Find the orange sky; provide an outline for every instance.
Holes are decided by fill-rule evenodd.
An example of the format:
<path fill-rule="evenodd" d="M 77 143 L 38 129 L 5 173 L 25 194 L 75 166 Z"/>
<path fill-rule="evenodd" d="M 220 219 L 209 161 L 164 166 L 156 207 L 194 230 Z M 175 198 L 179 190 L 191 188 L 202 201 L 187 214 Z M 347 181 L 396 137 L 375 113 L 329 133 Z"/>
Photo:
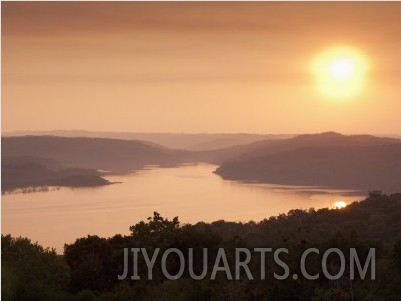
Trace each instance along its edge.
<path fill-rule="evenodd" d="M 77 129 L 101 131 L 168 132 L 232 132 L 287 133 L 320 132 L 330 130 L 347 133 L 401 134 L 401 38 L 401 2 L 307 3 L 291 3 L 233 2 L 229 3 L 193 2 L 156 3 L 126 2 L 115 3 L 95 2 L 80 3 L 74 2 L 2 2 L 2 131 L 30 130 Z M 308 69 L 312 59 L 327 47 L 343 44 L 357 48 L 369 58 L 371 66 L 363 93 L 351 99 L 340 101 L 329 99 L 316 91 L 315 81 Z"/>

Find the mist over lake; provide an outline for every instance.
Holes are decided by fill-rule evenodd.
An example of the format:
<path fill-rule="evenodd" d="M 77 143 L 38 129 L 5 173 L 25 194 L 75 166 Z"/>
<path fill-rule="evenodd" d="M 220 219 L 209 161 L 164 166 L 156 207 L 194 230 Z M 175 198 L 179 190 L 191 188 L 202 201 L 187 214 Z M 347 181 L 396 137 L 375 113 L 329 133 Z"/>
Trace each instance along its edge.
<path fill-rule="evenodd" d="M 344 190 L 328 190 L 309 187 L 248 183 L 224 180 L 213 172 L 218 166 L 207 164 L 200 164 L 169 168 L 151 168 L 127 175 L 107 176 L 109 181 L 122 183 L 92 188 L 62 188 L 45 192 L 26 193 L 3 195 L 2 210 L 2 232 L 18 236 L 26 236 L 46 247 L 55 247 L 61 254 L 65 243 L 73 243 L 76 238 L 94 234 L 104 237 L 112 236 L 117 233 L 128 234 L 130 226 L 153 215 L 153 211 L 157 211 L 168 217 L 179 216 L 181 223 L 212 222 L 218 220 L 247 222 L 251 220 L 257 221 L 295 209 L 302 209 L 332 207 L 334 202 L 343 201 L 347 203 L 362 200 L 366 194 Z"/>

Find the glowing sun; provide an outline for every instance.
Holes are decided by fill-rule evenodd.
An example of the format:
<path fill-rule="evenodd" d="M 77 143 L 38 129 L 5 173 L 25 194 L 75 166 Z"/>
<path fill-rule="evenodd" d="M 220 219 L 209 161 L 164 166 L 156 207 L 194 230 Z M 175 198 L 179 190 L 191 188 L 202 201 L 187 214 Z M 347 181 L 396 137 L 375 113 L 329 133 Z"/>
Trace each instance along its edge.
<path fill-rule="evenodd" d="M 333 203 L 333 208 L 336 209 L 341 209 L 346 207 L 348 205 L 343 201 L 337 201 Z"/>
<path fill-rule="evenodd" d="M 362 92 L 365 84 L 366 74 L 369 69 L 369 62 L 365 55 L 359 51 L 351 47 L 345 46 L 338 46 L 336 47 L 332 47 L 316 56 L 311 65 L 311 70 L 316 79 L 316 86 L 320 93 L 327 97 L 334 99 L 347 99 L 356 96 Z"/>

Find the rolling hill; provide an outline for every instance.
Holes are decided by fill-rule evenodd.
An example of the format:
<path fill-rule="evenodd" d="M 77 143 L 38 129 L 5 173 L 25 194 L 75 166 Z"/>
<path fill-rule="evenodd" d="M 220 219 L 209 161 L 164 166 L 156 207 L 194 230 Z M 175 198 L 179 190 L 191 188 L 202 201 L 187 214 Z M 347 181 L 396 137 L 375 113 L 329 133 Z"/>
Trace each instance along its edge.
<path fill-rule="evenodd" d="M 19 131 L 2 133 L 3 137 L 26 136 L 54 136 L 74 138 L 78 137 L 101 138 L 124 140 L 135 140 L 146 141 L 158 144 L 168 148 L 189 150 L 194 151 L 201 151 L 214 150 L 232 147 L 238 145 L 243 145 L 263 140 L 272 139 L 284 139 L 294 137 L 295 135 L 256 134 L 238 133 L 182 133 L 151 133 L 129 132 L 102 132 L 78 130 L 55 130 L 53 131 Z"/>
<path fill-rule="evenodd" d="M 93 169 L 73 168 L 66 168 L 61 164 L 53 160 L 24 156 L 2 156 L 2 184 L 1 188 L 2 192 L 6 192 L 13 191 L 17 189 L 31 188 L 45 186 L 87 187 L 93 187 L 111 184 L 109 181 L 101 177 L 101 173 Z"/>
<path fill-rule="evenodd" d="M 391 193 L 401 191 L 401 139 L 383 138 L 366 135 L 347 136 L 332 132 L 322 134 L 302 135 L 287 139 L 271 139 L 214 150 L 200 151 L 193 151 L 169 149 L 154 143 L 134 140 L 112 139 L 104 138 L 41 136 L 2 137 L 2 167 L 3 185 L 14 186 L 18 178 L 23 183 L 42 183 L 44 178 L 49 183 L 76 186 L 81 181 L 89 186 L 106 184 L 101 176 L 105 171 L 111 173 L 125 173 L 140 169 L 148 165 L 155 165 L 163 167 L 174 166 L 184 163 L 194 163 L 203 162 L 221 165 L 214 171 L 225 179 L 295 185 L 316 186 L 364 190 L 381 190 Z M 35 179 L 35 173 L 41 176 Z"/>
<path fill-rule="evenodd" d="M 58 162 L 67 167 L 75 167 L 109 171 L 113 173 L 119 173 L 130 172 L 142 168 L 147 165 L 151 165 L 170 166 L 188 161 L 188 152 L 179 150 L 171 150 L 155 144 L 140 141 L 82 137 L 78 138 L 71 138 L 51 136 L 22 136 L 20 137 L 2 137 L 2 157 L 19 156 L 27 156 L 44 158 Z"/>
<path fill-rule="evenodd" d="M 249 152 L 243 153 L 237 157 L 226 161 L 215 171 L 225 179 L 295 185 L 322 186 L 327 187 L 366 190 L 382 190 L 388 192 L 396 192 L 401 190 L 401 140 L 388 138 L 380 138 L 366 135 L 348 136 L 330 132 L 316 135 L 301 135 L 291 139 L 262 143 Z"/>

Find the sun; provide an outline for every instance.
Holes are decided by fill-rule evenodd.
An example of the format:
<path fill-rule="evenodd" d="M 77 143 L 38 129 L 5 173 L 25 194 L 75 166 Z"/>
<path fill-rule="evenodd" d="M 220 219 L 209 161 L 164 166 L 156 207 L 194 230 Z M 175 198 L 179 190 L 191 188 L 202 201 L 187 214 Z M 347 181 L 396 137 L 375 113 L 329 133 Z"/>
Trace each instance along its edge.
<path fill-rule="evenodd" d="M 316 79 L 316 87 L 321 94 L 332 99 L 348 99 L 358 95 L 362 92 L 365 85 L 367 73 L 369 69 L 369 62 L 367 58 L 363 53 L 356 49 L 348 46 L 335 46 L 324 51 L 315 57 L 311 64 L 311 70 Z"/>
<path fill-rule="evenodd" d="M 353 60 L 349 59 L 337 59 L 330 63 L 329 70 L 331 76 L 335 79 L 339 80 L 343 80 L 347 79 L 351 77 L 355 69 L 355 64 Z"/>
<path fill-rule="evenodd" d="M 336 209 L 341 209 L 346 207 L 348 205 L 343 201 L 337 201 L 333 203 L 333 208 Z"/>

